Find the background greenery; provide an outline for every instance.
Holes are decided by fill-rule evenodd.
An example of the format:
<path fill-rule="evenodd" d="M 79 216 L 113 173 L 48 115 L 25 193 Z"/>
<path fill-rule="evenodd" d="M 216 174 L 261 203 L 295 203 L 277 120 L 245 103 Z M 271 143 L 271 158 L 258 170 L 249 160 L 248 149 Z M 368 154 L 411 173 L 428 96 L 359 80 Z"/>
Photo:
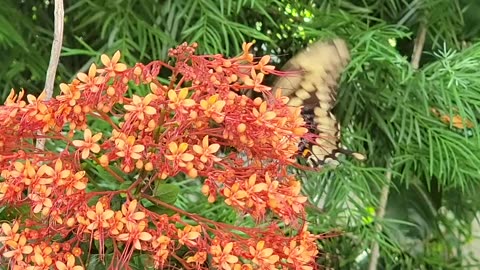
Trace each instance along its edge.
<path fill-rule="evenodd" d="M 338 169 L 302 174 L 305 192 L 312 202 L 310 221 L 316 232 L 343 231 L 341 236 L 321 242 L 323 250 L 319 263 L 337 269 L 368 269 L 374 242 L 380 246 L 380 259 L 376 269 L 455 269 L 478 266 L 464 247 L 473 240 L 471 224 L 480 205 L 479 190 L 480 139 L 477 125 L 480 109 L 480 44 L 477 40 L 480 32 L 480 2 L 472 0 L 332 0 L 328 1 L 290 0 L 154 0 L 148 1 L 132 0 L 66 1 L 64 46 L 56 83 L 70 80 L 77 72 L 84 71 L 93 62 L 99 62 L 99 54 L 121 50 L 125 62 L 130 64 L 158 59 L 165 59 L 168 49 L 184 41 L 198 41 L 202 53 L 220 53 L 231 56 L 240 52 L 242 42 L 255 40 L 255 54 L 276 54 L 274 61 L 280 65 L 292 54 L 313 40 L 339 36 L 347 40 L 352 51 L 352 61 L 342 79 L 336 113 L 343 126 L 344 144 L 369 156 L 366 162 L 352 163 L 347 160 Z M 30 93 L 39 93 L 43 87 L 53 34 L 53 2 L 4 0 L 0 11 L 0 71 L 1 99 L 5 98 L 11 88 L 24 88 Z M 198 191 L 198 186 L 190 181 L 178 181 L 183 191 L 176 205 L 216 220 L 240 223 L 238 215 L 220 204 L 209 205 Z M 458 129 L 443 123 L 431 111 L 433 107 L 447 115 L 457 113 L 476 124 L 472 129 Z M 428 31 L 419 69 L 414 69 L 410 63 L 415 40 L 422 26 Z M 382 189 L 389 192 L 385 216 L 378 219 Z"/>

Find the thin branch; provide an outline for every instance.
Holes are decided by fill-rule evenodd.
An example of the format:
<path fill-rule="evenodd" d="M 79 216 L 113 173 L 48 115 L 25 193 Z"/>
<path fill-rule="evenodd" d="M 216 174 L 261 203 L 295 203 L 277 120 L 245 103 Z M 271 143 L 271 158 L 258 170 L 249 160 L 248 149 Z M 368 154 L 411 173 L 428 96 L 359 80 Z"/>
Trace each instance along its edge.
<path fill-rule="evenodd" d="M 392 172 L 392 160 L 390 159 L 387 165 L 387 170 L 385 174 L 386 182 L 381 191 L 378 209 L 377 209 L 375 225 L 375 230 L 378 236 L 382 233 L 383 229 L 381 222 L 385 214 L 385 210 L 388 200 L 389 190 L 391 182 Z M 376 270 L 380 253 L 379 244 L 376 240 L 372 245 L 371 252 L 371 256 L 369 264 L 369 270 Z"/>
<path fill-rule="evenodd" d="M 54 15 L 54 37 L 52 45 L 50 60 L 49 65 L 47 70 L 45 86 L 46 96 L 46 100 L 49 100 L 53 95 L 53 91 L 55 80 L 56 71 L 57 69 L 61 52 L 63 38 L 64 18 L 64 7 L 63 0 L 55 0 Z"/>
<path fill-rule="evenodd" d="M 64 7 L 63 0 L 55 0 L 54 13 L 54 33 L 50 58 L 49 65 L 47 70 L 44 89 L 46 94 L 45 100 L 51 99 L 53 95 L 53 90 L 55 82 L 55 78 L 60 56 L 61 52 L 63 38 L 64 18 Z M 43 150 L 45 145 L 45 138 L 37 139 L 36 146 L 37 149 Z"/>
<path fill-rule="evenodd" d="M 418 31 L 414 46 L 411 63 L 413 69 L 418 69 L 419 67 L 420 60 L 424 45 L 426 36 L 427 28 L 424 23 L 421 23 L 419 28 Z"/>
<path fill-rule="evenodd" d="M 386 182 L 381 191 L 380 197 L 379 204 L 376 215 L 375 232 L 379 235 L 382 233 L 383 229 L 381 222 L 385 214 L 385 210 L 388 200 L 389 190 L 391 182 L 392 172 L 392 160 L 390 159 L 387 165 L 387 170 L 385 174 Z M 411 64 L 414 69 L 418 69 L 425 41 L 427 29 L 426 25 L 424 23 L 420 23 L 420 26 L 417 34 L 417 38 L 415 39 L 414 50 L 413 49 Z M 378 241 L 376 241 L 372 244 L 371 251 L 371 256 L 369 264 L 369 270 L 377 270 L 378 260 L 380 256 L 380 250 Z"/>

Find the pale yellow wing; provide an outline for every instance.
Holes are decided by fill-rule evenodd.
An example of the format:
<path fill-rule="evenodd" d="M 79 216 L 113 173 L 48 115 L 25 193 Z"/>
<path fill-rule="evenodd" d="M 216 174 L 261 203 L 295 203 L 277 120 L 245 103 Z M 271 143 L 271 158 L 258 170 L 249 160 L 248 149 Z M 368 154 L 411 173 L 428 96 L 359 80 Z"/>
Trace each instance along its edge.
<path fill-rule="evenodd" d="M 332 113 L 336 98 L 338 81 L 343 71 L 350 60 L 350 54 L 347 45 L 343 39 L 336 39 L 329 41 L 320 41 L 313 44 L 297 54 L 284 65 L 282 71 L 300 71 L 299 74 L 289 76 L 279 77 L 274 83 L 272 88 L 275 93 L 280 88 L 283 95 L 290 97 L 289 105 L 294 106 L 303 106 L 303 114 L 311 132 L 319 135 L 309 142 L 305 141 L 300 147 L 300 151 L 309 150 L 304 153 L 309 164 L 314 167 L 323 165 L 328 163 L 334 165 L 338 164 L 336 159 L 339 153 L 351 154 L 355 157 L 361 159 L 365 158 L 360 154 L 354 153 L 342 147 L 340 143 L 340 130 L 339 125 L 335 117 Z"/>

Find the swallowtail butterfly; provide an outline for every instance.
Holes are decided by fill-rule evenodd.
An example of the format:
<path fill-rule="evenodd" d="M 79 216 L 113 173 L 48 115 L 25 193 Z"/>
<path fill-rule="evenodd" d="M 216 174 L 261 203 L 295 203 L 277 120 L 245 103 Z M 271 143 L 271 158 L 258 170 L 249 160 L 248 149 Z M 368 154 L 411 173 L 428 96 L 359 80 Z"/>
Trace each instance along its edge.
<path fill-rule="evenodd" d="M 346 149 L 340 144 L 340 126 L 332 112 L 336 98 L 338 81 L 343 71 L 350 59 L 350 53 L 344 40 L 335 39 L 327 42 L 320 41 L 312 44 L 289 60 L 283 67 L 282 71 L 301 71 L 297 75 L 280 77 L 274 82 L 272 88 L 274 92 L 281 88 L 282 94 L 290 98 L 288 105 L 293 106 L 303 106 L 302 114 L 311 134 L 315 134 L 314 138 L 309 139 L 304 138 L 299 147 L 300 152 L 306 160 L 308 165 L 315 167 L 321 167 L 328 164 L 334 166 L 338 164 L 337 158 L 341 154 L 350 155 L 360 160 L 364 160 L 365 156 Z"/>

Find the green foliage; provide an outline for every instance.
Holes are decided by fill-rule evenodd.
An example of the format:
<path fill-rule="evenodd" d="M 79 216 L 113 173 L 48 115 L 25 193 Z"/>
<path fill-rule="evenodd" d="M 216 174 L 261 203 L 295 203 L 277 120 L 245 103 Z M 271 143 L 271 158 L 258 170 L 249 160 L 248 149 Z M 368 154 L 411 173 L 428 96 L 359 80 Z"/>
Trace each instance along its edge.
<path fill-rule="evenodd" d="M 51 28 L 43 29 L 37 25 L 39 18 L 36 14 L 38 10 L 24 5 L 19 5 L 19 1 L 3 1 L 0 11 L 0 47 L 2 51 L 0 55 L 0 60 L 2 64 L 0 68 L 0 78 L 2 94 L 1 98 L 2 102 L 12 87 L 18 88 L 22 87 L 27 88 L 35 88 L 35 81 L 43 81 L 45 77 L 45 73 L 48 63 L 50 48 L 42 43 L 51 44 L 52 34 Z M 42 9 L 45 7 L 40 5 L 38 9 Z"/>
<path fill-rule="evenodd" d="M 67 3 L 64 45 L 57 81 L 65 81 L 79 71 L 83 71 L 102 54 L 120 50 L 127 63 L 165 58 L 169 48 L 184 41 L 198 43 L 201 52 L 235 55 L 241 50 L 241 42 L 255 40 L 255 51 L 258 55 L 275 54 L 274 61 L 279 65 L 311 41 L 337 36 L 345 38 L 351 47 L 352 60 L 343 76 L 335 113 L 342 124 L 344 144 L 367 155 L 368 161 L 351 163 L 346 159 L 339 168 L 303 175 L 304 189 L 312 204 L 309 221 L 316 232 L 340 230 L 342 235 L 320 242 L 326 254 L 319 259 L 319 263 L 338 269 L 367 269 L 372 243 L 377 241 L 381 249 L 379 269 L 457 269 L 468 266 L 468 254 L 462 254 L 462 247 L 472 236 L 470 225 L 476 214 L 480 200 L 476 194 L 479 190 L 480 136 L 477 126 L 480 104 L 480 44 L 474 40 L 479 37 L 480 5 L 474 1 L 460 0 L 433 0 L 413 1 L 391 0 L 332 0 L 324 1 L 302 0 L 196 0 L 174 1 L 105 0 L 101 1 L 80 0 Z M 0 58 L 4 64 L 0 68 L 0 81 L 3 87 L 2 100 L 12 86 L 38 93 L 42 88 L 50 51 L 52 35 L 52 5 L 8 0 L 0 11 Z M 239 224 L 249 224 L 253 221 L 230 210 L 221 203 L 210 204 L 200 192 L 200 183 L 184 179 L 163 198 L 179 207 L 213 220 Z M 428 31 L 419 70 L 412 69 L 411 57 L 419 28 L 425 26 Z M 444 123 L 432 111 L 432 107 L 450 117 L 456 114 L 475 123 L 474 128 L 459 129 Z M 390 182 L 390 193 L 384 219 L 376 218 L 381 190 Z M 375 224 L 383 225 L 382 233 L 377 233 Z M 103 175 L 98 167 L 88 172 Z M 389 164 L 391 168 L 391 180 L 387 179 Z M 111 181 L 102 182 L 106 189 Z M 11 214 L 3 211 L 2 216 Z"/>

